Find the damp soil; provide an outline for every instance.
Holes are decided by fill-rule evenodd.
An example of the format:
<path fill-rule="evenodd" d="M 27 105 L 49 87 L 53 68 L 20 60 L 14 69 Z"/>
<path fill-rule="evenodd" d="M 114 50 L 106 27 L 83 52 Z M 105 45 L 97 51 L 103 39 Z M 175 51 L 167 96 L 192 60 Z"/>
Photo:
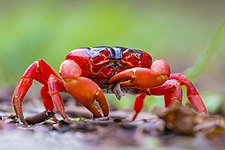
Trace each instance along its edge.
<path fill-rule="evenodd" d="M 67 114 L 71 117 L 71 120 L 63 120 L 56 114 L 59 118 L 59 122 L 55 122 L 51 119 L 32 125 L 27 126 L 22 124 L 14 114 L 11 104 L 11 89 L 4 88 L 0 90 L 3 91 L 0 95 L 0 150 L 16 149 L 17 150 L 24 149 L 40 150 L 51 149 L 65 149 L 69 150 L 76 149 L 113 149 L 133 149 L 137 150 L 154 149 L 158 150 L 169 149 L 177 150 L 202 149 L 206 150 L 211 149 L 222 150 L 225 146 L 225 124 L 224 111 L 222 110 L 215 115 L 201 114 L 195 113 L 190 106 L 185 106 L 175 103 L 169 108 L 156 108 L 151 112 L 144 112 L 140 113 L 139 118 L 131 123 L 130 119 L 133 113 L 131 110 L 118 110 L 115 108 L 110 111 L 109 117 L 107 117 L 96 119 L 92 119 L 92 116 L 84 107 L 74 104 L 71 99 L 66 96 L 63 97 Z M 24 114 L 31 117 L 43 111 L 43 107 L 40 100 L 37 95 L 29 94 L 23 104 Z"/>

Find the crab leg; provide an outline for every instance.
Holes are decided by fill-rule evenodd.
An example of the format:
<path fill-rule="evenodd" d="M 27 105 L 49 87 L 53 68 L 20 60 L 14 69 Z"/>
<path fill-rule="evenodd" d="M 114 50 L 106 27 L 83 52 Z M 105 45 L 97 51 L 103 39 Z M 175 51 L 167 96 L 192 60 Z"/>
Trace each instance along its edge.
<path fill-rule="evenodd" d="M 23 124 L 27 124 L 26 123 L 23 113 L 22 108 L 22 103 L 23 99 L 31 85 L 32 85 L 32 80 L 33 79 L 29 78 L 22 77 L 18 84 L 17 85 L 17 86 L 13 94 L 12 100 L 12 104 L 14 108 L 16 114 L 19 118 Z"/>
<path fill-rule="evenodd" d="M 175 85 L 174 90 L 175 91 L 169 94 L 164 94 L 165 107 L 166 107 L 170 106 L 173 102 L 178 101 L 181 103 L 182 103 L 182 97 L 183 93 L 182 95 L 182 90 L 181 86 L 179 82 L 176 82 Z M 169 79 L 168 81 L 170 81 Z"/>
<path fill-rule="evenodd" d="M 134 121 L 139 113 L 143 107 L 144 100 L 146 96 L 146 94 L 138 94 L 135 99 L 134 108 L 133 106 L 134 111 L 134 115 L 132 117 L 131 121 Z"/>
<path fill-rule="evenodd" d="M 22 109 L 22 102 L 24 98 L 24 97 L 32 84 L 32 80 L 36 80 L 44 85 L 44 87 L 48 87 L 47 86 L 47 81 L 51 74 L 56 75 L 54 76 L 58 77 L 57 75 L 46 62 L 42 60 L 37 60 L 39 61 L 36 61 L 29 66 L 21 78 L 14 91 L 12 98 L 12 104 L 13 106 L 17 116 L 18 116 L 22 123 L 26 124 L 26 121 L 25 121 Z M 45 88 L 44 88 L 41 90 L 41 94 L 44 99 L 44 104 L 46 108 L 46 111 L 51 110 L 53 109 L 51 105 L 52 101 L 51 100 L 46 93 Z M 62 82 L 60 80 L 60 83 L 59 83 L 61 87 L 60 90 L 64 90 Z"/>
<path fill-rule="evenodd" d="M 59 93 L 60 91 L 58 86 L 58 82 L 60 82 L 60 81 L 56 76 L 52 75 L 51 75 L 48 80 L 48 88 L 49 94 L 51 98 L 54 105 L 59 112 L 60 114 L 63 118 L 64 119 L 68 119 L 68 117 L 64 110 L 64 105 L 61 97 Z"/>
<path fill-rule="evenodd" d="M 147 94 L 148 95 L 152 95 L 159 96 L 164 95 L 165 99 L 165 105 L 168 106 L 172 101 L 173 100 L 177 100 L 181 102 L 182 101 L 181 96 L 179 92 L 182 92 L 180 91 L 176 92 L 177 89 L 181 89 L 178 81 L 171 79 L 172 80 L 167 80 L 165 83 L 160 86 L 152 88 L 148 88 L 145 93 L 137 95 L 135 99 L 134 110 L 134 115 L 133 115 L 131 120 L 134 121 L 136 118 L 138 114 L 141 110 L 143 106 L 144 100 Z M 172 97 L 173 94 L 173 99 Z"/>
<path fill-rule="evenodd" d="M 207 111 L 207 110 L 197 90 L 194 86 L 190 80 L 189 80 L 183 75 L 179 73 L 175 73 L 170 75 L 169 79 L 173 79 L 177 80 L 180 84 L 180 85 L 184 85 L 186 86 L 187 94 L 188 99 L 193 106 L 194 108 L 197 112 L 201 112 L 206 113 Z M 177 89 L 176 91 L 177 93 L 181 90 Z"/>
<path fill-rule="evenodd" d="M 143 105 L 144 99 L 146 95 L 155 95 L 157 96 L 164 95 L 165 105 L 166 107 L 170 106 L 173 102 L 178 101 L 181 103 L 182 101 L 182 90 L 181 85 L 185 85 L 187 88 L 187 95 L 188 99 L 193 106 L 197 112 L 201 112 L 206 113 L 207 111 L 205 106 L 199 94 L 196 89 L 190 81 L 181 74 L 171 74 L 170 78 L 163 84 L 161 86 L 150 88 L 147 89 L 145 94 L 140 94 L 136 96 L 134 108 L 135 113 L 132 118 L 132 120 L 135 120 L 138 114 L 141 110 Z"/>
<path fill-rule="evenodd" d="M 94 117 L 102 117 L 101 111 L 100 111 L 94 103 L 95 99 L 98 102 L 104 116 L 108 116 L 108 112 L 109 112 L 108 108 L 108 104 L 102 91 L 97 84 L 93 81 L 85 77 L 80 77 L 82 71 L 78 64 L 75 61 L 71 60 L 66 60 L 61 64 L 60 69 L 60 73 L 62 77 L 64 80 L 64 85 L 68 93 L 70 93 L 74 98 L 77 101 L 86 107 L 89 111 L 93 113 Z"/>
<path fill-rule="evenodd" d="M 54 106 L 51 96 L 49 94 L 48 87 L 44 86 L 41 88 L 41 95 L 45 109 L 46 109 L 46 114 L 52 114 L 53 112 Z M 51 117 L 56 123 L 57 119 L 55 115 L 54 113 L 53 116 Z"/>

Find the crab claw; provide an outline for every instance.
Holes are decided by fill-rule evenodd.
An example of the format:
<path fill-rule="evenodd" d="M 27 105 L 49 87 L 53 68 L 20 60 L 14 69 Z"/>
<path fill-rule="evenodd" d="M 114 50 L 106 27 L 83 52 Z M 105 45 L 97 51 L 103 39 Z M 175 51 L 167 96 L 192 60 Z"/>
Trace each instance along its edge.
<path fill-rule="evenodd" d="M 109 111 L 108 108 L 108 104 L 104 95 L 102 91 L 97 84 L 93 81 L 85 77 L 80 77 L 81 73 L 82 73 L 81 69 L 77 63 L 75 61 L 71 60 L 65 60 L 62 64 L 60 68 L 60 74 L 61 74 L 64 81 L 64 85 L 68 93 L 70 93 L 74 99 L 86 107 L 89 111 L 93 113 L 94 117 L 98 118 L 102 116 L 101 112 L 98 108 L 94 103 L 94 101 L 97 101 L 101 109 L 104 116 L 108 116 Z"/>
<path fill-rule="evenodd" d="M 165 60 L 161 59 L 158 59 L 154 61 L 150 69 L 146 68 L 133 68 L 125 70 L 115 75 L 111 78 L 109 82 L 112 83 L 116 83 L 120 82 L 120 85 L 123 87 L 128 87 L 145 88 L 149 88 L 158 86 L 164 83 L 168 78 L 170 74 L 170 68 L 168 64 Z"/>

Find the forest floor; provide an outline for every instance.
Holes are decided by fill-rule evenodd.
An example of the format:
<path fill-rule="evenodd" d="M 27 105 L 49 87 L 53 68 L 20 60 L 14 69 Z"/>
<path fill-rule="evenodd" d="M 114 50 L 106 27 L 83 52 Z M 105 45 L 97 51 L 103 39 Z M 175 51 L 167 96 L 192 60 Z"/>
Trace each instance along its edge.
<path fill-rule="evenodd" d="M 25 126 L 19 122 L 18 118 L 15 117 L 11 104 L 11 90 L 5 89 L 0 95 L 0 144 L 1 142 L 0 150 L 17 149 L 15 150 L 26 149 L 38 150 L 53 149 L 65 149 L 69 150 L 76 149 L 105 149 L 109 150 L 120 149 L 138 150 L 153 149 L 160 150 L 169 149 L 178 150 L 201 149 L 208 150 L 212 149 L 221 150 L 225 148 L 225 114 L 221 108 L 216 115 L 196 114 L 190 106 L 185 106 L 175 103 L 169 108 L 156 108 L 151 112 L 141 112 L 137 120 L 131 122 L 132 110 L 119 110 L 115 109 L 110 111 L 109 117 L 107 117 L 96 119 L 92 119 L 92 116 L 84 107 L 80 106 L 71 105 L 70 99 L 65 101 L 66 110 L 67 114 L 71 117 L 70 121 L 61 120 L 57 123 L 50 120 L 34 125 Z M 25 116 L 31 116 L 43 109 L 42 105 L 40 101 L 34 103 L 27 100 L 23 103 L 24 113 Z M 31 96 L 26 99 L 32 99 L 32 96 Z"/>

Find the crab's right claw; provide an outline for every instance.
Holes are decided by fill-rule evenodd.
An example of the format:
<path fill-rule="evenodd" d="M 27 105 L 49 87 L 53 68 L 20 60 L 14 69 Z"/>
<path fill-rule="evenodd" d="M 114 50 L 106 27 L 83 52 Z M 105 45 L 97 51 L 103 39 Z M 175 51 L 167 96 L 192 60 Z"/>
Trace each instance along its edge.
<path fill-rule="evenodd" d="M 98 85 L 93 81 L 92 80 L 85 77 L 80 77 L 82 72 L 80 67 L 79 66 L 75 61 L 71 60 L 65 60 L 62 64 L 60 68 L 60 73 L 62 77 L 64 80 L 64 84 L 67 91 L 69 93 L 74 97 L 74 99 L 83 105 L 97 118 L 104 116 L 108 116 L 109 111 L 108 106 L 108 104 L 104 95 L 102 91 Z M 102 115 L 100 110 L 94 103 L 94 101 L 97 101 L 99 105 L 102 110 L 103 115 Z"/>

